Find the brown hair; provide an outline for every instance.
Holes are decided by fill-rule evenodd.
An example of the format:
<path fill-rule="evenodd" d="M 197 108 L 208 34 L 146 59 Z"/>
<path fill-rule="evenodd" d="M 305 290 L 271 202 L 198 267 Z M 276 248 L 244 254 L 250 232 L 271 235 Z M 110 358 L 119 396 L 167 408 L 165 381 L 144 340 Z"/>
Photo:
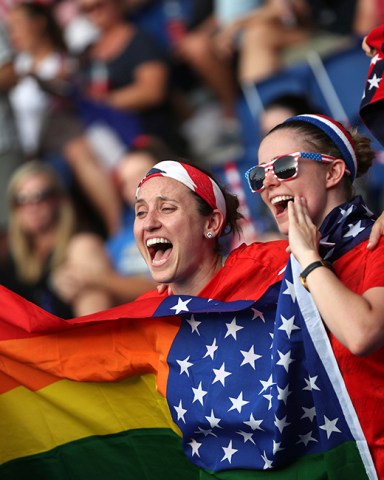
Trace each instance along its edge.
<path fill-rule="evenodd" d="M 294 122 L 282 123 L 272 129 L 267 135 L 273 132 L 286 129 L 291 130 L 301 137 L 302 141 L 308 145 L 308 151 L 321 153 L 333 156 L 337 158 L 343 159 L 342 154 L 331 138 L 318 127 L 310 123 L 298 120 Z M 356 177 L 360 177 L 367 173 L 372 164 L 375 157 L 375 153 L 371 147 L 371 141 L 367 136 L 360 134 L 356 128 L 348 130 L 352 138 L 355 148 L 357 159 L 357 168 Z M 347 200 L 350 200 L 354 195 L 353 182 L 349 175 L 345 175 L 343 182 L 344 190 Z"/>
<path fill-rule="evenodd" d="M 61 52 L 67 52 L 67 47 L 64 39 L 62 30 L 54 15 L 52 6 L 38 2 L 25 2 L 18 3 L 13 9 L 16 10 L 24 10 L 28 16 L 33 19 L 43 19 L 45 22 L 45 34 L 49 39 L 57 50 Z"/>
<path fill-rule="evenodd" d="M 224 227 L 220 236 L 239 234 L 240 236 L 241 228 L 238 222 L 244 218 L 239 209 L 240 204 L 237 196 L 229 192 L 228 187 L 221 186 L 211 173 L 204 169 L 193 165 L 196 168 L 211 178 L 219 187 L 224 197 L 226 208 L 226 217 Z M 201 215 L 205 216 L 209 216 L 213 211 L 212 207 L 207 202 L 194 192 L 191 190 L 191 194 L 197 199 L 198 209 Z M 184 159 L 182 163 L 188 163 Z"/>

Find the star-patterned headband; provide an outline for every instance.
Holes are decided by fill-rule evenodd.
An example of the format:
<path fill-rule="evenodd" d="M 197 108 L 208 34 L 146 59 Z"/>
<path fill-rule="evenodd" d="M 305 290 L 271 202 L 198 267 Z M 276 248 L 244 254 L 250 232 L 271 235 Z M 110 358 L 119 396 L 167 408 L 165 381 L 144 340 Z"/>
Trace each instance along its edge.
<path fill-rule="evenodd" d="M 289 123 L 297 121 L 307 122 L 317 127 L 325 133 L 333 142 L 337 146 L 348 169 L 351 173 L 352 180 L 356 179 L 357 167 L 357 156 L 354 143 L 352 138 L 348 131 L 339 123 L 327 116 L 316 114 L 305 114 L 289 118 L 283 123 Z"/>
<path fill-rule="evenodd" d="M 156 176 L 163 176 L 175 179 L 200 196 L 213 209 L 217 209 L 221 211 L 225 220 L 226 216 L 226 205 L 224 196 L 221 190 L 215 181 L 205 173 L 190 165 L 184 163 L 173 161 L 161 161 L 154 166 L 146 175 L 137 188 L 136 196 L 137 198 L 141 186 L 148 180 Z"/>

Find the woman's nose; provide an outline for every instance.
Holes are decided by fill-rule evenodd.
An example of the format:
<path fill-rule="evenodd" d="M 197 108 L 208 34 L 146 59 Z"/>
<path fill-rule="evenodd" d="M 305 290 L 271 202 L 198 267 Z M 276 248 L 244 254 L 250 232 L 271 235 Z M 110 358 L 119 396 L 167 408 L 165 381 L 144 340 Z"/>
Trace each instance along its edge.
<path fill-rule="evenodd" d="M 272 186 L 276 186 L 280 184 L 280 182 L 276 177 L 273 172 L 272 169 L 266 171 L 264 180 L 263 182 L 264 188 L 267 188 Z"/>
<path fill-rule="evenodd" d="M 146 215 L 143 224 L 143 228 L 149 231 L 151 231 L 159 227 L 160 226 L 160 222 L 156 211 L 154 210 L 149 210 Z"/>

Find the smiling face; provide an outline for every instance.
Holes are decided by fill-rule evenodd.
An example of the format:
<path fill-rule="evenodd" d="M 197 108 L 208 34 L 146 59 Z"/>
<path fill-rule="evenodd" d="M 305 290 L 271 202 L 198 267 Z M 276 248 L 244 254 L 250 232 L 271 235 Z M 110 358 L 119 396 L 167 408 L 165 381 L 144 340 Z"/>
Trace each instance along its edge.
<path fill-rule="evenodd" d="M 293 200 L 294 196 L 300 196 L 306 199 L 310 216 L 313 222 L 319 227 L 326 215 L 330 210 L 327 183 L 327 174 L 329 166 L 317 162 L 309 159 L 304 159 L 300 158 L 298 161 L 298 173 L 297 177 L 289 181 L 281 182 L 275 178 L 272 172 L 268 170 L 264 183 L 264 189 L 261 194 L 263 200 L 269 208 L 277 223 L 280 232 L 286 235 L 288 234 L 288 212 L 287 205 L 289 201 Z M 259 164 L 264 164 L 269 162 L 277 156 L 299 151 L 311 151 L 306 143 L 300 139 L 300 135 L 287 129 L 284 129 L 274 132 L 265 137 L 260 145 L 259 154 Z"/>
<path fill-rule="evenodd" d="M 183 184 L 173 179 L 165 177 L 152 177 L 141 186 L 135 208 L 136 214 L 134 229 L 135 238 L 138 246 L 149 268 L 153 278 L 156 282 L 170 284 L 173 293 L 198 293 L 210 279 L 212 264 L 217 261 L 217 256 L 214 250 L 213 242 L 205 237 L 211 217 L 203 217 L 198 210 L 198 203 L 192 192 Z"/>

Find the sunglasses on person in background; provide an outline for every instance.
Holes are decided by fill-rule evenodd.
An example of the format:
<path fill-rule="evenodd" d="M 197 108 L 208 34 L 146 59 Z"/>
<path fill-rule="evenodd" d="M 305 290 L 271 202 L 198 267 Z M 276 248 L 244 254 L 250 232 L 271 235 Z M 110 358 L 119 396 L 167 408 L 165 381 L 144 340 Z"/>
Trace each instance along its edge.
<path fill-rule="evenodd" d="M 256 193 L 262 191 L 264 188 L 264 181 L 268 171 L 272 171 L 275 178 L 281 182 L 289 181 L 298 176 L 298 162 L 299 158 L 303 158 L 313 160 L 322 163 L 331 163 L 337 158 L 332 156 L 318 153 L 306 152 L 293 152 L 295 153 L 286 154 L 276 157 L 267 163 L 252 167 L 245 173 L 245 176 L 252 192 Z M 345 170 L 347 174 L 351 173 L 347 170 Z"/>
<path fill-rule="evenodd" d="M 28 205 L 37 205 L 44 202 L 51 200 L 57 197 L 57 191 L 53 189 L 47 189 L 39 191 L 29 194 L 19 194 L 14 197 L 13 204 L 16 207 L 20 207 Z"/>

